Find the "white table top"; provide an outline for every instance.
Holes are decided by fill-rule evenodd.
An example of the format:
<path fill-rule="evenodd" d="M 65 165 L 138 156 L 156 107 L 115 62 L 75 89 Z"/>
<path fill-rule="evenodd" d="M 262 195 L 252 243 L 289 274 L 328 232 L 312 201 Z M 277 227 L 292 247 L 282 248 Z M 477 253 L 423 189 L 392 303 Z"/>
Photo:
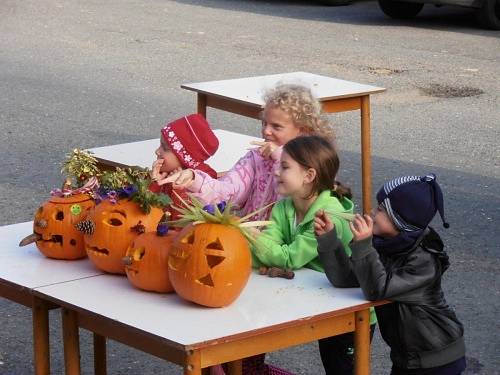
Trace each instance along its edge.
<path fill-rule="evenodd" d="M 153 161 L 156 160 L 155 151 L 159 145 L 159 138 L 131 143 L 120 144 L 90 149 L 100 161 L 104 161 L 116 166 L 138 166 L 151 168 Z M 215 129 L 214 132 L 219 140 L 219 147 L 217 151 L 207 162 L 214 170 L 220 172 L 229 170 L 247 151 L 247 149 L 255 146 L 250 145 L 250 141 L 262 139 L 221 129 Z"/>
<path fill-rule="evenodd" d="M 386 90 L 383 88 L 324 76 L 305 72 L 288 73 L 233 79 L 195 83 L 182 84 L 181 88 L 197 92 L 221 97 L 243 103 L 263 107 L 264 103 L 263 99 L 263 95 L 266 91 L 275 87 L 277 83 L 295 84 L 299 84 L 310 88 L 313 94 L 318 100 L 323 101 L 334 99 L 354 97 L 362 95 L 378 93 Z"/>
<path fill-rule="evenodd" d="M 67 281 L 90 277 L 103 274 L 103 272 L 98 270 L 92 265 L 88 259 L 66 261 L 60 260 L 49 259 L 39 252 L 34 243 L 23 247 L 18 246 L 19 242 L 25 237 L 33 232 L 33 222 L 26 222 L 17 224 L 4 226 L 0 227 L 0 281 L 1 281 L 24 288 L 33 289 L 37 287 L 60 283 Z"/>
<path fill-rule="evenodd" d="M 364 298 L 360 289 L 338 289 L 331 286 L 324 274 L 307 269 L 298 270 L 294 279 L 271 278 L 259 275 L 254 271 L 247 285 L 237 300 L 227 307 L 221 308 L 207 308 L 183 300 L 175 294 L 159 294 L 140 291 L 131 286 L 125 276 L 105 275 L 36 289 L 37 295 L 78 311 L 86 311 L 138 329 L 146 333 L 183 345 L 206 344 L 268 327 L 284 325 L 297 320 L 307 320 L 315 316 L 368 303 Z"/>

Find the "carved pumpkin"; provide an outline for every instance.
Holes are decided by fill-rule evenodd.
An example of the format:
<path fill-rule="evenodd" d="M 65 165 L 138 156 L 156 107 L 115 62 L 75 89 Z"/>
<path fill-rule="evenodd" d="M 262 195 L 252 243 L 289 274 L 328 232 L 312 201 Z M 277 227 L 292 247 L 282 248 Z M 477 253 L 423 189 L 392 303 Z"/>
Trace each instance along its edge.
<path fill-rule="evenodd" d="M 164 235 L 160 235 L 156 232 L 148 232 L 137 236 L 127 250 L 126 255 L 123 259 L 127 276 L 132 285 L 139 289 L 163 293 L 173 292 L 174 290 L 169 280 L 168 271 L 168 256 L 175 233 L 171 231 Z"/>
<path fill-rule="evenodd" d="M 127 200 L 119 200 L 113 204 L 108 200 L 104 200 L 89 212 L 88 220 L 90 227 L 84 237 L 88 257 L 97 268 L 110 273 L 125 274 L 125 269 L 122 260 L 126 253 L 128 247 L 139 234 L 149 231 L 154 231 L 164 212 L 160 209 L 152 206 L 150 213 L 146 214 L 137 203 Z"/>
<path fill-rule="evenodd" d="M 186 226 L 176 238 L 169 254 L 169 276 L 176 293 L 185 299 L 208 307 L 222 307 L 230 304 L 238 297 L 245 286 L 251 273 L 251 255 L 247 241 L 238 228 L 228 225 L 208 223 Z"/>
<path fill-rule="evenodd" d="M 36 241 L 36 245 L 40 252 L 50 258 L 70 260 L 82 258 L 86 256 L 83 234 L 74 226 L 85 218 L 89 210 L 93 208 L 95 204 L 91 197 L 85 193 L 67 197 L 52 197 L 47 201 L 36 211 L 34 219 L 34 233 L 33 237 Z"/>

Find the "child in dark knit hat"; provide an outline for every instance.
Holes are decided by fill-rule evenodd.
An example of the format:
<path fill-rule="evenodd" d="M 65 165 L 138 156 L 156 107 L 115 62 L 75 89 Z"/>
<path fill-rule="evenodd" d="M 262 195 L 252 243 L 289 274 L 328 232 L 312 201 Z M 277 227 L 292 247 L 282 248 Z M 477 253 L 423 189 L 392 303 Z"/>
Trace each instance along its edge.
<path fill-rule="evenodd" d="M 194 169 L 203 171 L 212 177 L 217 178 L 217 172 L 204 162 L 217 151 L 219 144 L 218 139 L 211 129 L 209 124 L 200 114 L 191 114 L 169 123 L 161 129 L 160 145 L 155 152 L 157 159 L 153 164 L 152 169 L 151 176 L 154 181 L 149 188 L 152 192 L 162 192 L 170 196 L 174 205 L 179 205 L 178 199 L 173 192 L 172 182 L 176 180 L 176 176 L 182 169 Z M 176 190 L 176 193 L 183 198 L 187 197 L 183 190 Z M 172 219 L 176 219 L 175 213 L 171 212 L 173 216 Z"/>
<path fill-rule="evenodd" d="M 316 214 L 314 227 L 318 242 L 318 253 L 328 278 L 335 287 L 350 287 L 361 286 L 367 300 L 388 300 L 393 302 L 375 308 L 382 337 L 391 349 L 392 370 L 391 375 L 453 375 L 460 374 L 465 368 L 465 348 L 462 325 L 446 302 L 441 286 L 441 277 L 450 264 L 441 238 L 429 224 L 438 211 L 445 227 L 449 227 L 444 218 L 443 196 L 434 173 L 423 177 L 409 176 L 397 178 L 384 184 L 377 194 L 378 207 L 370 215 L 357 215 L 350 225 L 354 240 L 350 245 L 352 256 L 348 257 L 341 242 L 337 238 L 331 220 L 320 209 Z"/>

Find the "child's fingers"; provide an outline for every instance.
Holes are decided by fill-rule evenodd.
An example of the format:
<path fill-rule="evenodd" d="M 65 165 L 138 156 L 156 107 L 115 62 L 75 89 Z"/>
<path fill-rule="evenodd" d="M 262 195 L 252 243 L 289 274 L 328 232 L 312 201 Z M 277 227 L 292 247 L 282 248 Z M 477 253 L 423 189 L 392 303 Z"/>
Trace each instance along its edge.
<path fill-rule="evenodd" d="M 165 184 L 166 183 L 175 182 L 179 177 L 181 174 L 181 172 L 180 171 L 176 171 L 178 172 L 170 173 L 168 176 L 168 177 L 163 180 Z"/>
<path fill-rule="evenodd" d="M 319 217 L 315 217 L 314 221 L 314 225 L 320 227 L 318 228 L 323 228 L 327 225 L 326 224 L 322 219 L 322 218 Z"/>
<path fill-rule="evenodd" d="M 318 217 L 322 217 L 320 216 L 324 215 L 324 210 L 322 209 L 320 209 L 316 211 L 315 216 Z"/>
<path fill-rule="evenodd" d="M 255 141 L 250 141 L 250 144 L 256 146 L 262 146 L 266 145 L 267 142 L 265 141 L 257 141 L 253 140 Z"/>
<path fill-rule="evenodd" d="M 364 214 L 364 216 L 366 223 L 369 227 L 373 226 L 373 218 L 368 214 Z"/>
<path fill-rule="evenodd" d="M 349 222 L 349 226 L 351 230 L 351 231 L 353 234 L 355 238 L 359 233 L 353 222 Z"/>

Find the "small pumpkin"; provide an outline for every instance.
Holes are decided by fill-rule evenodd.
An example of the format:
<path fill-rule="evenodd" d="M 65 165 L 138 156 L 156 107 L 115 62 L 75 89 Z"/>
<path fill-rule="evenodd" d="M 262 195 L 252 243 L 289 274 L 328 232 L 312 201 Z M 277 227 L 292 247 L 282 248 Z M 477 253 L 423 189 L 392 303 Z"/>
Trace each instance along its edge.
<path fill-rule="evenodd" d="M 176 232 L 170 231 L 162 232 L 159 228 L 154 232 L 148 232 L 137 236 L 127 250 L 126 255 L 123 259 L 125 266 L 125 271 L 128 279 L 132 285 L 139 289 L 162 293 L 168 293 L 174 291 L 169 279 L 168 270 L 168 255 Z"/>
<path fill-rule="evenodd" d="M 163 214 L 163 210 L 157 207 L 151 207 L 150 213 L 145 213 L 140 207 L 139 203 L 124 199 L 120 199 L 115 203 L 105 200 L 98 204 L 89 212 L 87 224 L 89 230 L 83 229 L 86 233 L 84 237 L 87 255 L 91 261 L 97 268 L 110 273 L 125 274 L 125 269 L 122 259 L 125 255 L 129 246 L 138 235 L 142 233 L 155 230 L 157 225 Z"/>
<path fill-rule="evenodd" d="M 187 226 L 179 233 L 172 246 L 169 256 L 168 268 L 170 280 L 177 294 L 187 300 L 209 307 L 222 307 L 230 304 L 239 296 L 246 284 L 251 272 L 251 255 L 247 239 L 237 227 L 221 224 L 202 223 Z"/>
<path fill-rule="evenodd" d="M 20 244 L 22 246 L 35 241 L 37 247 L 41 253 L 50 258 L 59 259 L 70 260 L 82 258 L 86 256 L 84 240 L 83 235 L 75 226 L 86 217 L 87 213 L 96 205 L 93 200 L 87 193 L 67 196 L 54 196 L 47 200 L 35 213 L 34 222 L 33 234 L 24 239 Z"/>

